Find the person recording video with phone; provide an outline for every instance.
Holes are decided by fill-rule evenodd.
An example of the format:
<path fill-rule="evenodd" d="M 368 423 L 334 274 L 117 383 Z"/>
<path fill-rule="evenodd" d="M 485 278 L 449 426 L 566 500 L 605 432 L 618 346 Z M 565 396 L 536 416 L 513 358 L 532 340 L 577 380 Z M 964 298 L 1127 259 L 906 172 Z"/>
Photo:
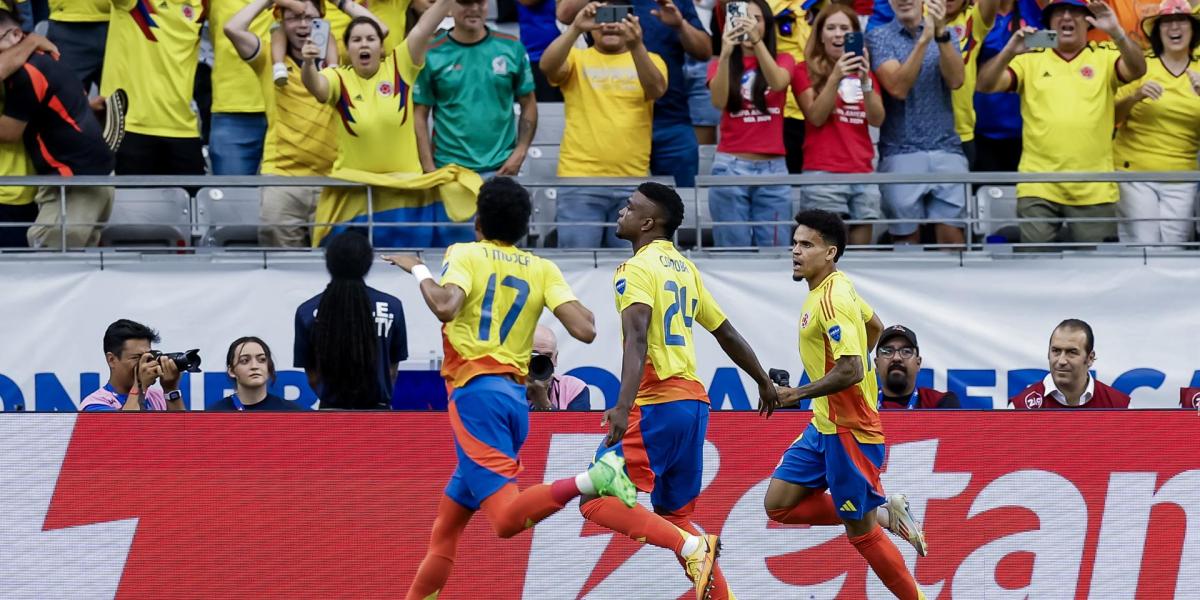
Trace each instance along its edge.
<path fill-rule="evenodd" d="M 586 382 L 573 376 L 564 374 L 556 374 L 558 353 L 556 336 L 550 328 L 540 325 L 535 330 L 533 342 L 533 355 L 531 359 L 526 384 L 526 392 L 531 410 L 562 410 L 583 411 L 590 410 L 590 392 Z"/>
<path fill-rule="evenodd" d="M 718 49 L 719 58 L 708 65 L 708 76 L 713 105 L 722 109 L 718 146 L 711 173 L 715 176 L 787 175 L 783 129 L 783 110 L 795 63 L 792 55 L 776 52 L 776 28 L 773 14 L 766 0 L 725 3 L 727 16 Z M 786 185 L 712 187 L 709 192 L 709 207 L 714 221 L 787 221 L 792 213 L 791 187 Z M 741 247 L 787 245 L 791 225 L 725 225 L 713 227 L 714 245 Z"/>
<path fill-rule="evenodd" d="M 815 18 L 813 35 L 808 40 L 805 62 L 796 66 L 794 86 L 807 129 L 804 139 L 804 173 L 872 173 L 875 150 L 868 128 L 881 126 L 885 115 L 883 103 L 864 43 L 863 33 L 856 13 L 849 5 L 833 3 L 823 8 Z M 801 204 L 803 209 L 823 209 L 855 221 L 881 219 L 880 192 L 876 184 L 844 184 L 840 185 L 810 185 L 802 187 Z M 872 243 L 872 224 L 849 225 L 848 244 L 863 245 Z"/>
<path fill-rule="evenodd" d="M 103 337 L 103 348 L 110 373 L 108 381 L 103 387 L 84 398 L 80 405 L 80 412 L 111 411 L 145 411 L 185 410 L 179 386 L 181 370 L 178 358 L 194 359 L 194 364 L 185 363 L 183 367 L 199 368 L 199 358 L 194 351 L 177 355 L 165 355 L 152 350 L 150 345 L 160 341 L 158 333 L 145 325 L 126 319 L 121 319 L 108 326 Z M 156 382 L 160 382 L 162 387 L 151 387 Z"/>
<path fill-rule="evenodd" d="M 1082 0 L 1056 0 L 1043 8 L 1043 21 L 1053 31 L 1039 31 L 1027 26 L 1016 32 L 1000 54 L 980 68 L 977 85 L 980 92 L 1015 91 L 1020 94 L 1023 123 L 1023 149 L 1019 172 L 1112 172 L 1114 167 L 1112 134 L 1115 118 L 1115 98 L 1119 85 L 1136 80 L 1148 71 L 1142 48 L 1124 33 L 1112 9 L 1102 2 L 1086 3 Z M 1082 182 L 1078 183 L 1018 183 L 1017 215 L 1021 218 L 1040 218 L 1046 221 L 1020 223 L 1020 240 L 1024 243 L 1044 243 L 1053 241 L 1102 242 L 1118 235 L 1115 221 L 1073 221 L 1063 226 L 1062 218 L 1112 218 L 1117 216 L 1118 184 Z M 1087 32 L 1091 26 L 1108 33 L 1117 45 L 1088 43 Z"/>
<path fill-rule="evenodd" d="M 551 84 L 560 88 L 564 96 L 565 126 L 561 144 L 557 173 L 558 177 L 645 177 L 650 170 L 654 102 L 667 91 L 667 68 L 662 58 L 648 50 L 644 44 L 639 17 L 633 15 L 629 6 L 610 6 L 593 1 L 577 13 L 573 22 L 544 52 L 539 66 Z M 633 192 L 631 187 L 560 188 L 557 197 L 558 247 L 563 248 L 621 247 L 627 244 L 617 239 L 615 227 L 599 225 L 575 225 L 579 223 L 613 223 Z M 578 38 L 590 33 L 595 43 L 593 47 L 582 49 L 573 47 Z"/>

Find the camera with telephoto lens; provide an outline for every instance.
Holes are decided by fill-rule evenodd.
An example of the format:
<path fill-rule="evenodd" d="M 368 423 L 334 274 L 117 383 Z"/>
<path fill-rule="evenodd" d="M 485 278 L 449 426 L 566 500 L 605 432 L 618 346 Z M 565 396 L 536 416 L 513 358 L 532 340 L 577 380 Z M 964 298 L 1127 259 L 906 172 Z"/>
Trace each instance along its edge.
<path fill-rule="evenodd" d="M 789 372 L 785 370 L 771 368 L 773 369 L 769 369 L 769 377 L 778 387 L 790 387 L 790 376 Z"/>
<path fill-rule="evenodd" d="M 551 356 L 534 352 L 531 357 L 529 364 L 528 375 L 530 379 L 537 381 L 544 381 L 549 380 L 553 376 L 555 368 Z"/>
<path fill-rule="evenodd" d="M 166 353 L 155 350 L 149 352 L 154 358 L 165 357 L 171 360 L 175 365 L 179 372 L 200 372 L 201 359 L 198 349 L 192 349 L 185 352 L 180 352 Z"/>

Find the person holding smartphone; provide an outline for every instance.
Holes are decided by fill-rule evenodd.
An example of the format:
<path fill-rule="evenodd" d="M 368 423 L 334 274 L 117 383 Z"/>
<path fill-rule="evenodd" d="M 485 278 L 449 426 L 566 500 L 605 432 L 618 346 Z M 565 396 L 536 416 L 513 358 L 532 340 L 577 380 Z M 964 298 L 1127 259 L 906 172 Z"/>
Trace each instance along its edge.
<path fill-rule="evenodd" d="M 786 151 L 783 141 L 783 110 L 795 63 L 790 54 L 776 54 L 776 29 L 772 12 L 765 0 L 726 3 L 728 14 L 718 49 L 719 58 L 710 63 L 708 76 L 713 105 L 722 109 L 719 141 L 711 172 L 712 176 L 787 175 Z M 714 187 L 709 192 L 709 206 L 714 222 L 744 221 L 767 222 L 788 220 L 792 214 L 791 189 L 788 185 Z M 723 225 L 712 228 L 716 246 L 738 247 L 788 245 L 790 225 Z"/>
<path fill-rule="evenodd" d="M 877 82 L 870 70 L 859 19 L 851 7 L 843 4 L 828 4 L 816 17 L 806 51 L 806 60 L 796 67 L 796 95 L 806 118 L 804 172 L 809 173 L 872 173 L 875 149 L 870 138 L 869 127 L 879 127 L 884 120 L 885 113 Z M 856 221 L 880 219 L 880 191 L 875 184 L 852 184 L 848 185 L 809 185 L 802 188 L 802 206 L 806 209 L 822 209 Z M 872 240 L 872 224 L 849 225 L 848 243 L 852 245 L 870 244 Z"/>

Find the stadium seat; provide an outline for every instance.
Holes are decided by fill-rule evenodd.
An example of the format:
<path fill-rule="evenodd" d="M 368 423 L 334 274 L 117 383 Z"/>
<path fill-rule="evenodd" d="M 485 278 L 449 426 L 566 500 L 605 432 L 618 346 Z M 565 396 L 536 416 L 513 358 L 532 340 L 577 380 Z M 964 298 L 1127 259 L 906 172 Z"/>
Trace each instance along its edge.
<path fill-rule="evenodd" d="M 1010 219 L 1016 219 L 1017 195 L 1015 186 L 982 186 L 977 193 L 978 215 L 983 222 L 975 223 L 974 232 L 981 236 L 999 235 L 1003 236 L 1012 243 L 1019 240 L 1018 224 Z"/>
<path fill-rule="evenodd" d="M 529 245 L 539 247 L 545 247 L 547 237 L 554 231 L 554 222 L 556 214 L 556 204 L 557 188 L 531 187 L 530 190 L 533 207 L 532 224 L 530 228 Z M 556 144 L 551 146 L 533 146 L 530 150 L 521 172 L 525 184 L 556 177 L 559 148 Z"/>
<path fill-rule="evenodd" d="M 699 145 L 699 164 L 698 175 L 710 175 L 716 152 L 716 145 Z"/>
<path fill-rule="evenodd" d="M 538 103 L 537 109 L 538 117 L 538 123 L 533 142 L 534 146 L 547 146 L 552 145 L 556 146 L 561 143 L 562 136 L 565 126 L 564 105 L 560 103 Z"/>
<path fill-rule="evenodd" d="M 260 217 L 260 191 L 256 188 L 202 188 L 198 193 L 196 199 L 196 212 L 197 234 L 200 239 L 199 245 L 220 247 L 241 246 L 257 246 Z"/>
<path fill-rule="evenodd" d="M 697 246 L 696 233 L 696 210 L 699 209 L 700 225 L 700 233 L 704 248 L 712 248 L 714 245 L 712 237 L 712 219 L 709 208 L 708 197 L 708 188 L 677 188 L 685 208 L 685 215 L 684 220 L 678 231 L 678 244 L 682 247 L 689 248 Z M 697 193 L 699 197 L 699 205 L 696 204 Z M 702 148 L 702 161 L 703 159 L 703 145 Z"/>
<path fill-rule="evenodd" d="M 117 188 L 115 192 L 112 213 L 101 234 L 101 246 L 187 246 L 191 240 L 191 198 L 183 188 Z"/>

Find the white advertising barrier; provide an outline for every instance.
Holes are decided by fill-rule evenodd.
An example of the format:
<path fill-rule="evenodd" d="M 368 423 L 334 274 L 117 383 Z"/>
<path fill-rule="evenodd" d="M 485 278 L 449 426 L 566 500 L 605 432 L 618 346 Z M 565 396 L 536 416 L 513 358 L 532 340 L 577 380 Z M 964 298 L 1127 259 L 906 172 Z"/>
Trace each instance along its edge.
<path fill-rule="evenodd" d="M 971 258 L 936 256 L 847 257 L 841 266 L 886 324 L 905 324 L 919 335 L 924 384 L 956 391 L 966 406 L 1004 408 L 1009 397 L 1045 374 L 1049 333 L 1062 318 L 1083 318 L 1095 328 L 1097 359 L 1093 367 L 1098 378 L 1132 394 L 1134 408 L 1178 407 L 1180 386 L 1200 385 L 1200 354 L 1195 347 L 1200 331 L 1200 259 L 1189 255 L 1157 257 Z M 295 308 L 322 289 L 328 280 L 319 257 L 254 260 L 179 256 L 116 260 L 42 260 L 0 261 L 0 314 L 4 314 L 0 350 L 0 399 L 5 410 L 73 410 L 83 395 L 103 384 L 107 374 L 101 342 L 107 324 L 128 317 L 160 330 L 165 352 L 200 348 L 205 375 L 188 377 L 188 405 L 198 410 L 228 390 L 223 363 L 229 342 L 242 335 L 258 335 L 272 346 L 285 394 L 311 405 L 313 397 L 300 372 L 292 368 Z M 792 281 L 787 257 L 740 256 L 696 258 L 709 289 L 766 367 L 787 369 L 796 383 L 803 373 L 797 348 L 798 323 L 807 285 Z M 558 326 L 561 370 L 577 374 L 593 385 L 593 408 L 614 400 L 620 357 L 619 319 L 614 307 L 612 275 L 620 259 L 588 255 L 557 260 L 580 299 L 595 312 L 598 334 L 591 346 L 572 341 Z M 381 262 L 370 273 L 368 284 L 402 299 L 410 355 L 403 369 L 428 369 L 441 355 L 440 325 L 426 308 L 412 276 Z M 758 403 L 751 380 L 737 371 L 708 334 L 696 332 L 699 371 L 717 408 L 754 408 Z M 553 316 L 545 312 L 541 321 L 553 325 Z"/>

